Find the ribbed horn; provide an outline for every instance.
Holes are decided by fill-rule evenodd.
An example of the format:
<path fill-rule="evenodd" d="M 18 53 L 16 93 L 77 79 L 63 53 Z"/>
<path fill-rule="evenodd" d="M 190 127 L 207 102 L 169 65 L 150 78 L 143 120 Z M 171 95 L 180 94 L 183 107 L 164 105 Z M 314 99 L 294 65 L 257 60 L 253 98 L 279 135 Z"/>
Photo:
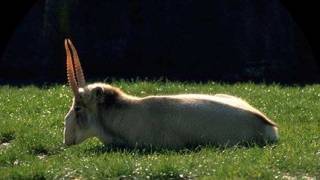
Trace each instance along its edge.
<path fill-rule="evenodd" d="M 77 51 L 70 39 L 67 39 L 68 43 L 71 48 L 72 52 L 73 60 L 75 71 L 76 78 L 78 85 L 78 87 L 84 87 L 86 84 L 85 79 L 81 65 Z"/>
<path fill-rule="evenodd" d="M 64 43 L 66 52 L 66 58 L 67 72 L 67 76 L 69 84 L 76 98 L 79 97 L 78 86 L 75 76 L 74 68 L 73 64 L 72 57 L 68 44 L 69 39 L 65 39 Z"/>

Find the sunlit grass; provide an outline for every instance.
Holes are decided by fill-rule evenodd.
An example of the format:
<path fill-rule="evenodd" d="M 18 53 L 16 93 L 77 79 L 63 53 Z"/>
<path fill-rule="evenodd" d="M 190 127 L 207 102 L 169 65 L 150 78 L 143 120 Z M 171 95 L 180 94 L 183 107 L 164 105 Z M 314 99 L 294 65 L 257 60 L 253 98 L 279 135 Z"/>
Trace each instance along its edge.
<path fill-rule="evenodd" d="M 100 179 L 104 177 L 139 177 L 156 179 L 179 178 L 202 178 L 206 179 L 235 178 L 242 178 L 246 179 L 255 178 L 280 179 L 284 177 L 320 177 L 320 130 L 319 126 L 320 112 L 320 86 L 316 85 L 301 87 L 285 87 L 277 85 L 257 85 L 249 83 L 230 85 L 226 84 L 206 83 L 182 83 L 178 82 L 142 81 L 133 82 L 123 81 L 117 81 L 112 84 L 122 88 L 126 92 L 133 95 L 142 96 L 153 94 L 198 93 L 214 94 L 219 93 L 227 93 L 241 97 L 265 113 L 279 125 L 280 135 L 280 140 L 275 146 L 260 147 L 219 149 L 211 147 L 206 147 L 195 150 L 187 150 L 176 152 L 167 150 L 151 152 L 146 152 L 142 150 L 108 150 L 96 139 L 89 140 L 82 144 L 65 149 L 62 143 L 63 133 L 63 119 L 68 110 L 71 103 L 71 93 L 67 86 L 58 85 L 41 88 L 30 86 L 20 88 L 8 86 L 0 86 L 0 179 L 15 178 L 30 179 L 43 178 L 95 178 Z"/>

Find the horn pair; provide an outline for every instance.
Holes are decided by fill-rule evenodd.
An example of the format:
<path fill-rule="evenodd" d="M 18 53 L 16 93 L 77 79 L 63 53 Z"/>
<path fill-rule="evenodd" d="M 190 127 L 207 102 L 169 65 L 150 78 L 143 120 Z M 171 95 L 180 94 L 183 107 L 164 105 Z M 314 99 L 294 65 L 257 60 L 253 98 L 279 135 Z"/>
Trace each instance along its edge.
<path fill-rule="evenodd" d="M 66 52 L 66 56 L 67 72 L 67 76 L 69 84 L 76 98 L 79 97 L 79 93 L 78 88 L 84 87 L 86 83 L 82 69 L 76 49 L 70 39 L 65 39 L 64 43 Z M 71 48 L 71 52 L 70 50 Z"/>

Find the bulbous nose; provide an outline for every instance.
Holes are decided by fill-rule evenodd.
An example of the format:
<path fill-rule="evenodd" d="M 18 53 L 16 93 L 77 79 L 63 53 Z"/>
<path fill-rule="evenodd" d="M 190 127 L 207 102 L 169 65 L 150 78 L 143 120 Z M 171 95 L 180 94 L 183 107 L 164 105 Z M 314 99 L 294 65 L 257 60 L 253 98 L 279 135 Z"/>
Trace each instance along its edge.
<path fill-rule="evenodd" d="M 64 138 L 63 142 L 65 146 L 70 146 L 75 145 L 75 141 L 66 139 L 67 138 Z"/>

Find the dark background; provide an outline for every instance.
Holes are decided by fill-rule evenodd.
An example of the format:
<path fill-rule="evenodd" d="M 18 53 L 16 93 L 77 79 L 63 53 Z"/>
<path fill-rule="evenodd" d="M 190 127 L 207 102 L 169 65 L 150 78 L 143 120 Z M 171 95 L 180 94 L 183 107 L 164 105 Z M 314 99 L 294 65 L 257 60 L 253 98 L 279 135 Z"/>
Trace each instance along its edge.
<path fill-rule="evenodd" d="M 206 75 L 211 72 L 209 68 L 207 73 L 202 74 L 195 72 L 194 73 L 183 70 L 176 72 L 174 69 L 164 75 L 170 79 L 189 80 L 211 80 L 231 82 L 239 81 L 272 82 L 295 84 L 302 84 L 319 82 L 319 72 L 320 66 L 317 47 L 318 37 L 317 39 L 318 30 L 316 18 L 317 7 L 316 2 L 311 1 L 303 2 L 298 2 L 287 0 L 282 0 L 281 3 L 286 7 L 293 19 L 297 24 L 303 35 L 306 39 L 306 45 L 303 45 L 302 55 L 313 55 L 306 62 L 300 61 L 294 66 L 288 68 L 288 70 L 284 69 L 269 69 L 276 72 L 269 72 L 263 66 L 266 64 L 254 64 L 253 67 L 259 70 L 262 66 L 264 69 L 262 74 L 258 75 L 252 74 L 238 73 L 241 74 L 236 76 Z M 14 33 L 17 27 L 23 20 L 35 3 L 40 2 L 35 0 L 31 1 L 23 1 L 13 0 L 11 1 L 6 1 L 0 6 L 1 18 L 1 34 L 0 51 L 1 55 L 5 53 L 7 45 Z M 54 69 L 44 69 L 43 66 L 39 65 L 40 69 L 36 73 L 30 66 L 30 71 L 24 67 L 23 71 L 7 68 L 4 66 L 0 67 L 0 83 L 21 82 L 61 82 L 65 81 L 65 74 L 59 73 L 64 69 L 61 65 Z M 89 63 L 83 62 L 85 71 L 90 78 L 98 78 L 102 79 L 107 76 L 130 78 L 134 76 L 149 77 L 159 78 L 167 69 L 159 69 L 159 73 L 151 72 L 145 72 L 143 73 L 138 70 L 126 73 L 110 72 L 105 74 L 99 71 L 99 67 L 94 67 L 97 71 L 87 69 L 91 67 Z M 76 44 L 81 44 L 78 40 L 74 40 L 76 45 L 79 50 L 80 57 L 83 53 L 86 58 L 89 50 L 80 47 Z M 169 64 L 173 62 L 160 61 L 160 68 L 172 67 L 180 65 Z M 132 62 L 132 66 L 143 62 L 137 62 L 140 57 L 136 57 L 135 62 Z M 135 21 L 139 22 L 139 17 L 135 17 Z M 132 49 L 133 52 L 141 50 L 139 49 Z M 230 72 L 232 73 L 233 67 L 229 67 Z M 0 66 L 3 65 L 0 59 Z M 90 48 L 90 44 L 88 46 L 84 48 Z M 122 65 L 118 65 L 119 70 Z M 141 71 L 146 71 L 142 67 Z M 188 66 L 193 67 L 192 63 Z M 62 50 L 59 54 L 63 54 Z M 205 64 L 202 68 L 206 68 Z M 287 76 L 285 74 L 293 74 Z M 73 37 L 74 34 L 69 35 Z M 288 64 L 290 66 L 288 62 L 283 62 Z M 301 68 L 297 70 L 294 68 Z"/>

